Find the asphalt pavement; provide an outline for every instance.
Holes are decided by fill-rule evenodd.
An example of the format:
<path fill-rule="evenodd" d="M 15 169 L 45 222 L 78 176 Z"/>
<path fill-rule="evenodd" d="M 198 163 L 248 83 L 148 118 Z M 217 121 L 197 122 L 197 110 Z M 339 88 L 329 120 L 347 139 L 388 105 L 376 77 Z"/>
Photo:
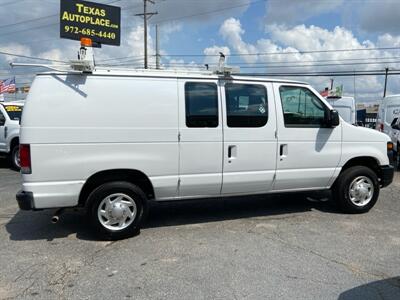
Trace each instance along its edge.
<path fill-rule="evenodd" d="M 62 215 L 59 223 L 53 225 L 50 221 L 53 211 L 23 212 L 18 210 L 14 195 L 19 189 L 20 175 L 9 168 L 5 161 L 0 158 L 0 299 L 342 299 L 400 299 L 400 173 L 396 174 L 395 183 L 382 190 L 378 203 L 369 213 L 361 215 L 348 215 L 338 212 L 330 201 L 309 201 L 302 194 L 215 199 L 177 203 L 163 203 L 152 208 L 144 229 L 135 238 L 114 242 L 96 241 L 83 214 L 70 211 Z"/>

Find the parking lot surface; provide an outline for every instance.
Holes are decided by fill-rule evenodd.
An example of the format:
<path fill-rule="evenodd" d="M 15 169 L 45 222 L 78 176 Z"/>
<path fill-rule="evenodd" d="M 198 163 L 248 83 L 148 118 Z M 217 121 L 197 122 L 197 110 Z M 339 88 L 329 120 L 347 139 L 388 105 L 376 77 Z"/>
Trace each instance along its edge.
<path fill-rule="evenodd" d="M 144 229 L 134 238 L 116 242 L 96 241 L 93 236 L 83 215 L 67 211 L 54 226 L 50 221 L 53 211 L 19 212 L 14 196 L 19 188 L 19 174 L 9 169 L 4 160 L 0 159 L 0 299 L 28 298 L 41 299 L 67 298 L 74 299 L 327 299 L 400 299 L 400 174 L 396 173 L 394 184 L 382 190 L 378 203 L 369 213 L 361 215 L 345 215 L 337 211 L 331 202 L 308 200 L 302 195 L 244 197 L 232 199 L 214 199 L 185 203 L 164 203 L 152 208 Z"/>

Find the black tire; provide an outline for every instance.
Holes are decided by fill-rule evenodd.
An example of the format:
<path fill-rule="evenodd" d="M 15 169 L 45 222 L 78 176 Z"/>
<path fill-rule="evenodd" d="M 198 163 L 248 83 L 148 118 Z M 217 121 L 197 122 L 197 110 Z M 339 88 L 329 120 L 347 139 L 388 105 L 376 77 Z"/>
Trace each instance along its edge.
<path fill-rule="evenodd" d="M 87 202 L 87 212 L 93 229 L 95 233 L 100 239 L 107 240 L 118 240 L 131 237 L 140 234 L 140 228 L 147 214 L 147 200 L 146 196 L 140 188 L 132 183 L 121 181 L 116 181 L 114 182 L 109 182 L 102 185 L 95 189 L 89 196 Z M 98 210 L 103 200 L 109 196 L 117 193 L 121 193 L 126 195 L 133 199 L 135 203 L 137 212 L 135 217 L 129 226 L 121 230 L 111 230 L 103 225 L 99 219 Z"/>
<path fill-rule="evenodd" d="M 358 213 L 365 213 L 369 211 L 376 203 L 378 199 L 379 195 L 380 188 L 378 178 L 375 172 L 368 167 L 360 166 L 354 166 L 347 169 L 340 174 L 339 177 L 335 183 L 333 189 L 333 194 L 334 200 L 337 204 L 340 209 L 345 213 L 357 214 Z M 351 183 L 358 177 L 363 176 L 369 178 L 373 184 L 374 191 L 372 198 L 369 202 L 362 206 L 358 206 L 353 203 L 350 199 L 350 195 L 349 191 Z"/>
<path fill-rule="evenodd" d="M 399 153 L 400 149 L 400 144 L 397 145 L 397 150 L 395 158 L 395 163 L 394 161 L 395 167 L 396 170 L 396 167 L 399 171 L 400 169 L 400 157 Z"/>
<path fill-rule="evenodd" d="M 19 171 L 20 170 L 19 153 L 19 144 L 17 144 L 12 147 L 12 148 L 9 155 L 9 159 L 12 169 Z"/>

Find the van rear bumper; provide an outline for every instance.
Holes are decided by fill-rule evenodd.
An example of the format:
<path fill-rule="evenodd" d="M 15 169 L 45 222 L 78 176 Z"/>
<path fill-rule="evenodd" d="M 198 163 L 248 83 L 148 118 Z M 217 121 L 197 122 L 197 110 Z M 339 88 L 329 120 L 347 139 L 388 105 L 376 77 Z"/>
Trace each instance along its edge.
<path fill-rule="evenodd" d="M 391 165 L 387 165 L 389 166 L 381 166 L 380 169 L 380 179 L 381 179 L 380 183 L 381 187 L 385 187 L 392 183 L 394 175 L 394 167 Z"/>
<path fill-rule="evenodd" d="M 61 182 L 24 182 L 22 185 L 22 190 L 17 193 L 16 198 L 21 210 L 32 210 L 52 208 L 73 207 L 78 205 L 79 195 L 85 181 L 63 181 Z"/>
<path fill-rule="evenodd" d="M 16 199 L 18 203 L 19 208 L 22 210 L 35 210 L 34 203 L 33 193 L 20 190 L 16 195 Z"/>

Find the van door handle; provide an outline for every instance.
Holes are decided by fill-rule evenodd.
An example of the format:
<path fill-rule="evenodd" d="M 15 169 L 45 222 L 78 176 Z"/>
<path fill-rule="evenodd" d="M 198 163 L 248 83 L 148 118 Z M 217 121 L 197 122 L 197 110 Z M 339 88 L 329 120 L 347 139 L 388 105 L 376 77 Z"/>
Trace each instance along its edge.
<path fill-rule="evenodd" d="M 236 145 L 231 145 L 229 146 L 228 147 L 228 162 L 230 163 L 232 159 L 236 159 L 237 153 L 237 149 Z"/>
<path fill-rule="evenodd" d="M 280 160 L 282 160 L 287 157 L 288 153 L 288 144 L 281 144 L 280 147 Z"/>

